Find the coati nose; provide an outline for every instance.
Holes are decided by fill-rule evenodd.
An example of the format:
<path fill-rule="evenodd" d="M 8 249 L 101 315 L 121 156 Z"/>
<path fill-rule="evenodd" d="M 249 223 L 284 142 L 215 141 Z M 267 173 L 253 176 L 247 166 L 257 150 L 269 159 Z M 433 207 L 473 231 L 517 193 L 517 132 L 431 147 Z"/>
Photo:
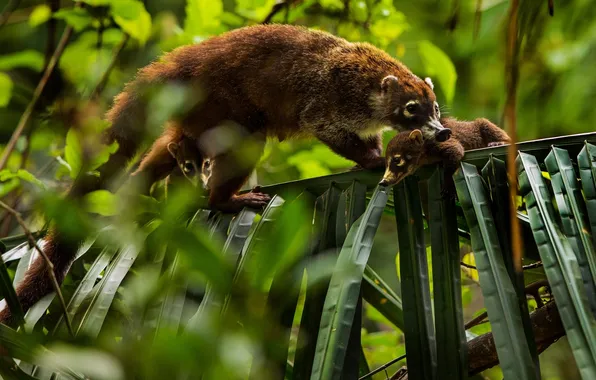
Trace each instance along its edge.
<path fill-rule="evenodd" d="M 451 137 L 452 133 L 452 131 L 448 128 L 444 128 L 436 133 L 435 137 L 436 141 L 441 142 L 443 142 L 447 140 Z"/>
<path fill-rule="evenodd" d="M 378 184 L 380 186 L 388 186 L 388 184 L 389 184 L 387 180 L 383 178 Z"/>

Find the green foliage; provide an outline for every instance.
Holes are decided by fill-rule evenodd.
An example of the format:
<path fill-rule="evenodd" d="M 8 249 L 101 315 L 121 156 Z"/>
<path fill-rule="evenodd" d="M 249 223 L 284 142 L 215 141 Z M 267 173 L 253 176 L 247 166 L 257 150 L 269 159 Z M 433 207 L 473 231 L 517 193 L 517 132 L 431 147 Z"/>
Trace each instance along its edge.
<path fill-rule="evenodd" d="M 425 72 L 430 76 L 436 76 L 442 91 L 445 97 L 445 101 L 448 106 L 452 103 L 455 93 L 455 85 L 457 77 L 456 69 L 448 56 L 436 46 L 429 41 L 420 41 L 418 44 L 418 50 L 425 68 Z"/>
<path fill-rule="evenodd" d="M 9 75 L 0 72 L 0 107 L 6 107 L 9 103 L 12 95 L 13 87 L 13 82 Z"/>
<path fill-rule="evenodd" d="M 51 77 L 31 120 L 0 176 L 0 198 L 17 206 L 32 231 L 42 230 L 51 218 L 67 237 L 94 239 L 93 248 L 81 250 L 62 287 L 78 337 L 69 338 L 57 299 L 51 293 L 25 315 L 26 327 L 17 332 L 0 325 L 0 342 L 14 359 L 0 360 L 0 375 L 4 378 L 192 378 L 203 372 L 206 378 L 298 378 L 310 369 L 304 362 L 318 337 L 329 277 L 341 278 L 332 253 L 343 244 L 351 224 L 364 211 L 366 184 L 371 191 L 380 173 L 361 172 L 333 175 L 354 166 L 317 141 L 286 141 L 268 145 L 256 171 L 257 183 L 264 185 L 314 177 L 296 185 L 305 200 L 318 197 L 315 210 L 309 202 L 296 202 L 283 184 L 268 189 L 284 198 L 274 213 L 258 214 L 245 209 L 242 216 L 203 213 L 187 226 L 187 213 L 196 211 L 197 191 L 173 191 L 168 203 L 102 190 L 89 194 L 79 203 L 60 195 L 77 175 L 91 175 L 118 147 L 99 145 L 103 112 L 138 69 L 168 50 L 237 28 L 262 22 L 278 0 L 75 0 L 86 6 L 78 8 L 65 1 L 53 14 L 44 0 L 31 0 L 15 11 L 0 30 L 0 142 L 5 145 L 41 77 L 48 49 L 54 48 L 65 24 L 75 29 L 59 62 L 59 75 Z M 372 256 L 362 275 L 353 275 L 349 286 L 361 289 L 335 301 L 329 356 L 345 361 L 347 370 L 363 355 L 372 369 L 407 352 L 410 368 L 432 368 L 434 327 L 436 331 L 438 373 L 461 364 L 461 356 L 440 356 L 457 346 L 462 312 L 466 321 L 485 311 L 476 269 L 462 269 L 462 306 L 457 305 L 457 264 L 437 255 L 436 222 L 424 220 L 418 206 L 418 194 L 412 183 L 393 202 L 410 216 L 397 212 L 400 223 L 397 239 L 391 206 L 380 218 L 374 245 L 364 247 Z M 372 43 L 405 63 L 416 75 L 432 77 L 441 106 L 449 105 L 448 113 L 459 118 L 486 117 L 498 123 L 503 99 L 503 29 L 509 1 L 481 2 L 479 33 L 474 37 L 477 2 L 362 0 L 303 0 L 282 9 L 271 19 L 325 30 L 353 41 Z M 593 130 L 596 110 L 586 99 L 593 98 L 594 8 L 587 0 L 572 4 L 556 3 L 555 18 L 548 18 L 545 4 L 523 4 L 523 38 L 517 133 L 522 140 Z M 581 182 L 559 182 L 555 173 L 540 172 L 555 191 L 556 221 L 576 223 L 576 244 L 595 245 L 596 207 L 594 145 L 586 142 L 578 160 Z M 0 212 L 0 232 L 16 235 L 0 242 L 8 248 L 2 273 L 3 296 L 14 305 L 14 287 L 35 256 L 17 224 Z M 156 131 L 186 101 L 190 93 L 180 86 L 165 86 L 151 99 L 148 124 Z M 528 196 L 516 199 L 524 231 L 525 253 L 539 255 L 534 236 L 537 217 Z M 540 268 L 524 272 L 522 284 L 571 274 L 590 274 L 591 254 L 561 272 Z M 459 244 L 467 264 L 482 266 L 482 251 L 470 252 L 470 229 L 458 205 Z M 579 333 L 567 335 L 574 352 L 558 342 L 546 352 L 561 353 L 566 369 L 577 354 L 590 349 Z M 106 86 L 93 101 L 98 113 L 76 112 L 108 71 Z M 554 295 L 581 296 L 581 285 L 561 280 Z M 467 331 L 468 339 L 495 329 L 488 321 Z M 581 319 L 583 311 L 579 296 L 563 300 Z M 410 255 L 400 254 L 398 260 L 408 260 L 396 278 L 397 240 Z M 565 374 L 557 377 L 552 359 L 542 379 L 573 378 Z M 486 152 L 466 155 L 479 168 L 486 163 Z M 504 375 L 499 367 L 482 373 L 486 378 L 501 379 Z M 559 160 L 569 177 L 575 175 L 573 143 L 572 166 Z M 357 317 L 350 325 L 350 312 L 359 315 L 363 298 L 362 334 Z M 413 338 L 426 354 L 418 358 L 411 343 Z M 296 293 L 303 283 L 304 315 Z M 573 233 L 562 228 L 550 242 Z M 361 181 L 359 191 L 347 190 L 354 179 Z M 312 295 L 320 297 L 321 309 L 313 308 Z M 432 270 L 425 279 L 425 265 L 432 257 Z M 498 206 L 489 210 L 499 225 Z M 427 218 L 440 209 L 436 199 Z M 58 22 L 55 35 L 49 29 L 52 19 Z M 131 37 L 116 57 L 125 34 Z M 589 323 L 582 319 L 581 328 L 589 335 Z M 501 232 L 498 245 L 508 240 Z M 386 143 L 394 132 L 384 134 Z M 220 313 L 227 298 L 226 313 Z"/>
<path fill-rule="evenodd" d="M 48 21 L 52 16 L 51 8 L 46 4 L 37 5 L 33 10 L 29 18 L 29 25 L 32 27 L 36 27 Z"/>

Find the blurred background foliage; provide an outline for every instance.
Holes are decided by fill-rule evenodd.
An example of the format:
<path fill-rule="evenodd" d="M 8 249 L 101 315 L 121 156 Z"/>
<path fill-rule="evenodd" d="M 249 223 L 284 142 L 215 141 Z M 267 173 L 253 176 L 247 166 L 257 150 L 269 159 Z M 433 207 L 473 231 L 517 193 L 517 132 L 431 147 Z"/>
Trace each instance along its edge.
<path fill-rule="evenodd" d="M 285 22 L 325 30 L 353 41 L 367 41 L 387 51 L 410 67 L 418 76 L 432 76 L 442 112 L 463 119 L 485 117 L 501 125 L 505 94 L 504 57 L 504 34 L 509 2 L 505 0 L 419 0 L 415 1 L 369 0 L 292 0 L 272 16 L 272 9 L 278 9 L 276 0 L 82 0 L 86 7 L 74 8 L 76 1 L 8 0 L 2 7 L 16 6 L 7 19 L 0 19 L 0 148 L 7 143 L 28 103 L 66 25 L 74 27 L 74 32 L 35 110 L 35 114 L 11 155 L 6 170 L 0 172 L 0 197 L 10 200 L 20 211 L 29 211 L 34 202 L 41 198 L 45 213 L 63 220 L 81 220 L 77 227 L 89 225 L 84 218 L 49 194 L 64 189 L 76 174 L 83 148 L 69 129 L 81 115 L 73 110 L 86 104 L 83 99 L 99 92 L 98 102 L 86 115 L 97 128 L 101 128 L 101 116 L 116 95 L 137 70 L 162 54 L 184 44 L 197 43 L 213 35 L 270 18 L 272 22 Z M 596 35 L 595 9 L 591 0 L 555 1 L 555 17 L 549 17 L 546 0 L 535 21 L 522 53 L 517 115 L 519 141 L 592 131 L 596 120 L 596 107 L 590 105 L 596 91 L 594 71 Z M 262 185 L 319 176 L 345 170 L 353 165 L 316 140 L 269 143 L 252 181 Z M 362 340 L 371 369 L 404 353 L 403 335 L 373 308 L 366 306 Z M 381 224 L 370 263 L 395 290 L 399 291 L 394 222 L 389 216 Z M 571 379 L 569 364 L 573 362 L 564 339 L 542 354 L 543 379 Z M 463 294 L 466 321 L 484 311 L 475 271 L 465 271 Z M 254 347 L 248 337 L 230 332 L 225 347 L 234 347 L 226 369 L 237 365 Z M 161 358 L 150 368 L 165 375 L 180 351 L 168 346 L 169 354 Z M 143 289 L 143 281 L 132 279 L 125 293 L 148 297 L 157 289 Z M 15 233 L 18 229 L 13 220 L 2 213 L 0 237 Z M 43 226 L 43 220 L 38 212 L 26 213 L 32 229 Z M 108 199 L 95 199 L 97 210 L 107 215 Z M 490 329 L 489 324 L 481 324 L 470 331 L 479 335 Z M 159 98 L 165 109 L 176 93 Z M 498 367 L 484 374 L 500 380 Z M 98 88 L 105 72 L 110 72 L 104 87 Z M 393 133 L 386 132 L 385 144 Z M 473 264 L 473 255 L 466 258 Z"/>

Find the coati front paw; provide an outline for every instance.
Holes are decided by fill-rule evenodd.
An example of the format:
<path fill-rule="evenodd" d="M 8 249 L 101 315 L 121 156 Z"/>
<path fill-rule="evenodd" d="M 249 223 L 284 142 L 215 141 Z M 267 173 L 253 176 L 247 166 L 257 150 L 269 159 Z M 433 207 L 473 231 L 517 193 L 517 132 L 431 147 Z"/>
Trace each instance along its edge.
<path fill-rule="evenodd" d="M 229 212 L 239 212 L 245 207 L 259 209 L 265 207 L 271 199 L 270 195 L 263 193 L 257 192 L 253 191 L 244 194 L 238 195 L 233 196 L 230 200 L 222 204 L 217 205 L 217 208 L 222 211 Z"/>
<path fill-rule="evenodd" d="M 507 143 L 503 141 L 498 141 L 500 142 L 492 142 L 488 143 L 487 147 L 488 146 L 489 147 L 501 146 L 507 144 Z"/>

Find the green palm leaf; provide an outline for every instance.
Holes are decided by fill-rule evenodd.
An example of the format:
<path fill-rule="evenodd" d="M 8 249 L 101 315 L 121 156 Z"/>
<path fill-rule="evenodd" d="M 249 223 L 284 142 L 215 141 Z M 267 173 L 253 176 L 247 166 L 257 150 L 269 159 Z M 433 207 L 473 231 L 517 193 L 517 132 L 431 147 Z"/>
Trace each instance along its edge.
<path fill-rule="evenodd" d="M 337 269 L 332 276 L 326 298 L 317 342 L 316 353 L 312 371 L 311 379 L 332 379 L 341 377 L 349 336 L 354 318 L 354 313 L 360 298 L 360 286 L 363 274 L 372 246 L 373 240 L 386 204 L 388 196 L 388 189 L 379 187 L 375 191 L 365 213 L 352 225 L 338 259 Z"/>

